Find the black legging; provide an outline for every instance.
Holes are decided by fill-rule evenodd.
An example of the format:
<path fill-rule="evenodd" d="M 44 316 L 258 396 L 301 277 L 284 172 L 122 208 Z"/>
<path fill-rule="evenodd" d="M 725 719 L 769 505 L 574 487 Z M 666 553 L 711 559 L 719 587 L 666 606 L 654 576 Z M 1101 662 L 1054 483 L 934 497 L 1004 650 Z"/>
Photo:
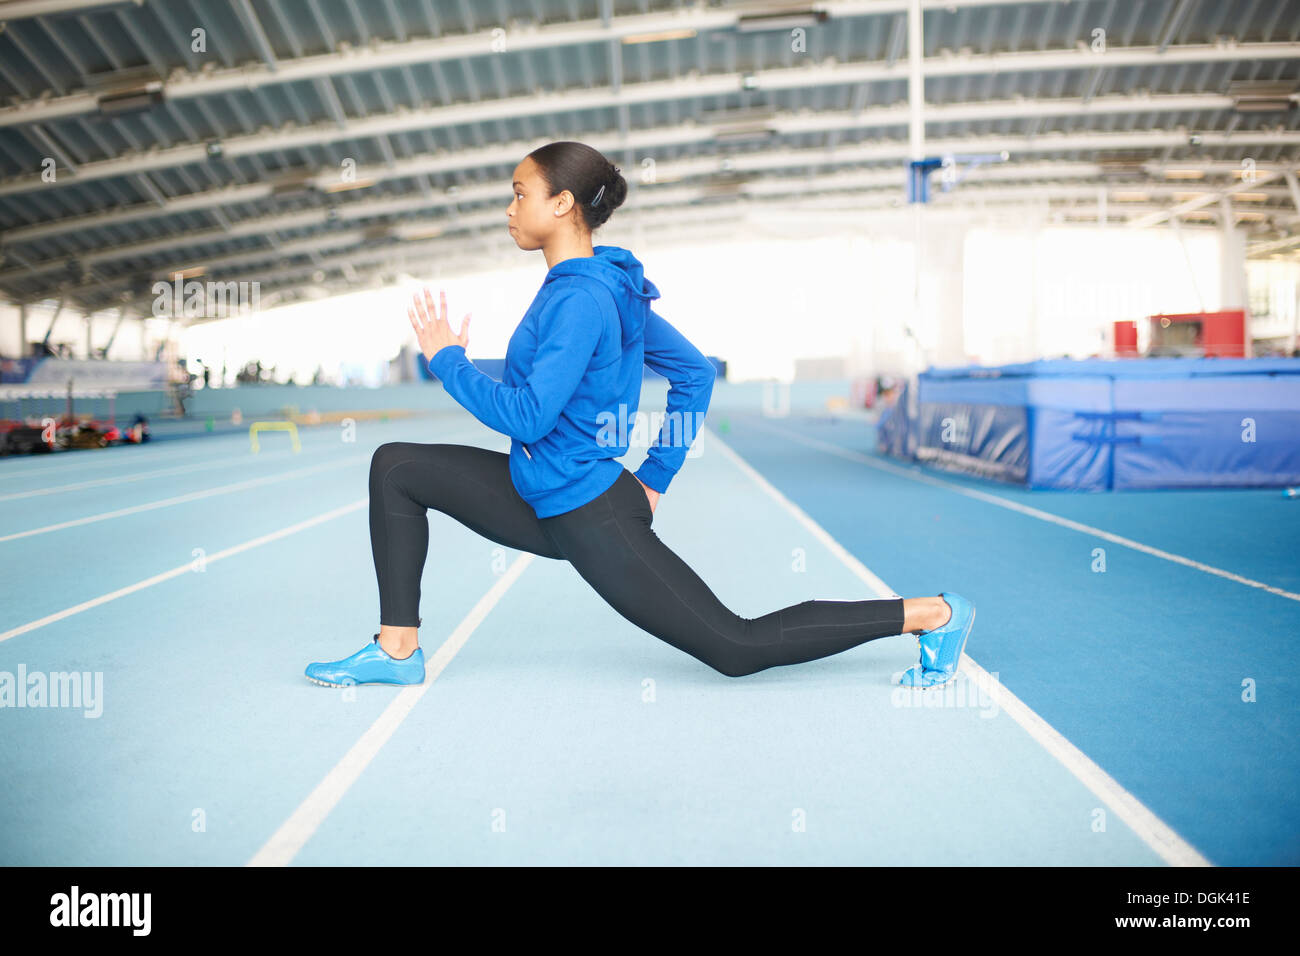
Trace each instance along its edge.
<path fill-rule="evenodd" d="M 518 493 L 509 474 L 508 454 L 469 445 L 396 442 L 381 445 L 373 455 L 369 482 L 371 543 L 379 585 L 381 625 L 418 627 L 421 580 L 429 542 L 428 508 L 443 512 L 488 539 L 514 549 L 569 562 L 606 602 L 630 622 L 729 677 L 745 676 L 774 666 L 805 662 L 835 654 L 876 638 L 903 633 L 903 598 L 856 601 L 809 600 L 750 620 L 730 611 L 691 568 L 659 539 L 651 527 L 653 514 L 644 489 L 627 468 L 607 491 L 581 507 L 541 520 Z"/>

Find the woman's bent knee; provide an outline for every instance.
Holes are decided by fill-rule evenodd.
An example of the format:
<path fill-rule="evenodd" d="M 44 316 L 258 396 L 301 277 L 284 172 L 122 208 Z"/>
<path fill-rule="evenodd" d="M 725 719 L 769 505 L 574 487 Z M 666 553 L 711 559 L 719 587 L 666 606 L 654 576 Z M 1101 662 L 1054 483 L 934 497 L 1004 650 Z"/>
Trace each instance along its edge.
<path fill-rule="evenodd" d="M 394 464 L 401 458 L 403 442 L 389 442 L 380 445 L 372 455 L 371 466 L 371 474 L 373 475 L 377 472 L 381 474 Z"/>
<path fill-rule="evenodd" d="M 759 660 L 752 654 L 732 652 L 721 655 L 715 655 L 704 661 L 710 667 L 724 676 L 732 678 L 745 677 L 766 669 L 769 665 Z"/>
<path fill-rule="evenodd" d="M 419 461 L 423 463 L 431 463 L 437 460 L 430 457 L 429 450 L 438 448 L 438 445 L 423 445 L 411 442 L 395 441 L 385 443 L 377 447 L 371 458 L 370 477 L 372 484 L 377 480 L 382 480 L 397 466 L 410 461 Z"/>

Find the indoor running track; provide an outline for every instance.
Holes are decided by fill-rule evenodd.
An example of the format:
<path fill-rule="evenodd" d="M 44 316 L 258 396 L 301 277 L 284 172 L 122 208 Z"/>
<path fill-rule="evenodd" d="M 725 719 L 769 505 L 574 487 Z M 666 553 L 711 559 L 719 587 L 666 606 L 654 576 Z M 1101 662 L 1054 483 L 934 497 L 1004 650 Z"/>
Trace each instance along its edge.
<path fill-rule="evenodd" d="M 369 455 L 384 441 L 464 442 L 506 451 L 508 441 L 460 411 L 358 426 L 355 444 L 330 427 L 303 429 L 297 455 L 284 435 L 266 434 L 256 456 L 244 434 L 0 461 L 0 672 L 102 674 L 101 714 L 71 707 L 0 708 L 0 865 L 632 864 L 1271 865 L 1299 863 L 1296 680 L 1290 649 L 1300 631 L 1300 505 L 1273 490 L 1085 495 L 1037 493 L 904 464 L 876 454 L 870 424 L 800 412 L 778 419 L 717 401 L 707 428 L 655 514 L 655 529 L 736 612 L 752 617 L 811 598 L 846 600 L 959 591 L 979 606 L 962 673 L 947 691 L 902 691 L 893 681 L 918 658 L 913 635 L 880 639 L 833 657 L 731 680 L 643 632 L 605 605 L 566 563 L 506 549 L 433 512 L 421 610 L 428 677 L 420 687 L 323 688 L 304 679 L 305 664 L 350 655 L 377 630 L 377 597 L 366 514 Z M 645 452 L 635 447 L 623 462 L 633 471 Z"/>

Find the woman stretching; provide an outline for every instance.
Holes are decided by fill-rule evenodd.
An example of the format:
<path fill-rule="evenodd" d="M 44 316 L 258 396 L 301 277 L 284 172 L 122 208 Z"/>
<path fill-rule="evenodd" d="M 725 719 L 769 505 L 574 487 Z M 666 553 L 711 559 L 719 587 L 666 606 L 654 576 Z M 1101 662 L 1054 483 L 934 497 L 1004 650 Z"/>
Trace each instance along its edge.
<path fill-rule="evenodd" d="M 626 198 L 627 182 L 600 152 L 578 142 L 555 142 L 533 151 L 514 169 L 508 228 L 521 250 L 543 250 L 550 271 L 508 345 L 503 382 L 492 379 L 467 359 L 469 315 L 453 335 L 443 292 L 439 308 L 426 288 L 407 310 L 429 367 L 457 402 L 485 424 L 511 438 L 510 454 L 459 444 L 385 443 L 374 452 L 369 477 L 369 523 L 380 601 L 380 631 L 365 648 L 342 660 L 308 665 L 307 677 L 328 687 L 364 683 L 419 684 L 426 674 L 418 637 L 421 578 L 429 544 L 428 509 L 445 513 L 490 541 L 568 563 L 625 619 L 730 678 L 822 658 L 880 637 L 917 633 L 921 659 L 900 680 L 905 686 L 930 687 L 953 679 L 974 618 L 974 607 L 959 595 L 855 601 L 810 600 L 751 619 L 736 615 L 651 528 L 657 503 L 682 464 L 711 398 L 715 367 L 650 305 L 660 294 L 628 249 L 592 244 L 591 235 Z M 645 364 L 671 381 L 664 426 L 634 475 L 617 460 L 628 451 L 628 425 L 636 416 Z"/>

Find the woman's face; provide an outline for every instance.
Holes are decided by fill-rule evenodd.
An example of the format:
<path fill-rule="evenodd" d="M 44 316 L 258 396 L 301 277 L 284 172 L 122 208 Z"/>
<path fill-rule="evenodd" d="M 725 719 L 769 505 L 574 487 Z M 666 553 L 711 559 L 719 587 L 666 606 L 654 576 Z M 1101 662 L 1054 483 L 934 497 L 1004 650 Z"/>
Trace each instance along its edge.
<path fill-rule="evenodd" d="M 522 250 L 542 249 L 545 241 L 566 218 L 566 214 L 572 209 L 572 195 L 566 190 L 555 196 L 548 196 L 548 190 L 537 165 L 531 158 L 527 157 L 515 168 L 512 176 L 514 196 L 507 210 L 511 235 Z"/>

